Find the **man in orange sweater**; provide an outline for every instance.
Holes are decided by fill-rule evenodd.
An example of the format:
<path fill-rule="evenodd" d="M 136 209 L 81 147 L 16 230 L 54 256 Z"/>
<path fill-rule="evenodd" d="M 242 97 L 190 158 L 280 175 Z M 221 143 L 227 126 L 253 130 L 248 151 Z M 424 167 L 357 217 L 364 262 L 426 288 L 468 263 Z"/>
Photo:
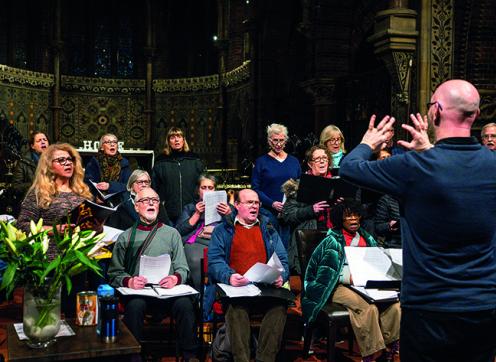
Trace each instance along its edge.
<path fill-rule="evenodd" d="M 244 189 L 239 192 L 235 205 L 237 212 L 234 219 L 234 223 L 226 221 L 215 228 L 210 242 L 208 254 L 208 266 L 210 279 L 214 283 L 222 283 L 237 287 L 246 285 L 250 282 L 243 275 L 249 268 L 257 262 L 266 263 L 274 253 L 278 256 L 284 268 L 282 275 L 272 284 L 276 288 L 281 288 L 289 276 L 287 254 L 278 234 L 266 218 L 259 214 L 260 204 L 258 195 L 254 190 Z M 225 316 L 227 333 L 232 349 L 234 361 L 250 361 L 250 314 L 264 315 L 260 329 L 256 354 L 256 361 L 274 361 L 279 350 L 286 319 L 287 302 L 283 299 L 268 297 L 248 297 L 227 299 Z"/>

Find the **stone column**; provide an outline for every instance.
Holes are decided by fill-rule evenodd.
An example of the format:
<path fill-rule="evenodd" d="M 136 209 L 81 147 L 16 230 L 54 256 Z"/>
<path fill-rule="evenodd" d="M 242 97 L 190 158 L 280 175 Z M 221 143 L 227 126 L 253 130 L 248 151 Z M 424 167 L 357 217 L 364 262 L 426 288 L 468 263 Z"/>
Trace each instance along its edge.
<path fill-rule="evenodd" d="M 397 130 L 401 130 L 401 123 L 406 122 L 410 111 L 409 107 L 411 99 L 411 74 L 416 47 L 418 32 L 416 29 L 416 21 L 417 13 L 413 10 L 407 8 L 408 5 L 406 0 L 396 0 L 390 2 L 390 8 L 377 13 L 375 19 L 374 34 L 368 38 L 368 41 L 374 44 L 375 54 L 383 60 L 390 75 L 392 81 L 391 98 L 391 115 L 395 116 L 398 120 L 396 123 Z"/>
<path fill-rule="evenodd" d="M 61 81 L 60 64 L 60 60 L 63 49 L 63 44 L 61 34 L 61 0 L 56 0 L 54 11 L 54 27 L 52 45 L 53 63 L 54 85 L 52 89 L 52 105 L 51 105 L 54 129 L 53 127 L 52 141 L 60 139 L 61 134 L 60 126 L 61 128 L 61 109 L 62 111 L 61 102 L 60 87 Z"/>
<path fill-rule="evenodd" d="M 147 137 L 146 142 L 150 144 L 155 145 L 157 141 L 157 137 L 156 132 L 152 132 L 155 128 L 153 116 L 154 112 L 153 105 L 153 60 L 155 52 L 155 40 L 153 28 L 152 5 L 152 0 L 146 0 L 146 41 L 144 50 L 146 62 L 145 92 L 145 100 L 144 111 L 147 128 Z"/>
<path fill-rule="evenodd" d="M 335 104 L 335 93 L 336 81 L 332 78 L 315 78 L 302 82 L 300 85 L 302 86 L 306 93 L 310 94 L 313 98 L 314 113 L 313 130 L 318 137 L 322 129 L 327 125 L 331 123 L 336 123 L 334 110 Z"/>

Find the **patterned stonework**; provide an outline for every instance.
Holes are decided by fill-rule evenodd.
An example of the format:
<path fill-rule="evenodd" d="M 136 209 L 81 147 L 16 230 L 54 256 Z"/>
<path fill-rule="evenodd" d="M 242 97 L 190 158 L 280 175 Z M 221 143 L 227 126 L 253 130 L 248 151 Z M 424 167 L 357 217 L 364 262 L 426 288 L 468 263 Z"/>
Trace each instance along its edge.
<path fill-rule="evenodd" d="M 442 82 L 450 78 L 452 74 L 453 48 L 453 0 L 432 0 L 431 48 L 431 90 L 433 90 Z"/>

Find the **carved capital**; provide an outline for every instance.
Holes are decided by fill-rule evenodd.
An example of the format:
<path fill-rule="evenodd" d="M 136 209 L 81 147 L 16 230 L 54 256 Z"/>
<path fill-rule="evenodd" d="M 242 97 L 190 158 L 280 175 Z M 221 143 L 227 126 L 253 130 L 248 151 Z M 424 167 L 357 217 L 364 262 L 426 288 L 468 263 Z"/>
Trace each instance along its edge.
<path fill-rule="evenodd" d="M 317 79 L 311 79 L 300 83 L 300 85 L 305 91 L 307 93 L 313 96 L 314 100 L 314 105 L 329 105 L 335 103 L 335 89 L 336 83 L 335 79 L 331 78 L 319 78 Z"/>

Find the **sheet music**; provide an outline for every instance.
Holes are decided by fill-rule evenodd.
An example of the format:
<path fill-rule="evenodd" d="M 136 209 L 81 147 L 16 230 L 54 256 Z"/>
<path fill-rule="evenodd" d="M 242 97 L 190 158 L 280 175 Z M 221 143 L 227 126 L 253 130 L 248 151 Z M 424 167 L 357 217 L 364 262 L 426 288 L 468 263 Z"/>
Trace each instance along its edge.
<path fill-rule="evenodd" d="M 117 241 L 118 236 L 122 233 L 123 233 L 123 230 L 108 226 L 104 225 L 103 230 L 103 231 L 105 234 L 104 240 L 107 241 Z"/>
<path fill-rule="evenodd" d="M 351 288 L 369 296 L 369 297 L 375 301 L 380 301 L 393 299 L 398 298 L 398 294 L 400 294 L 396 291 L 390 290 L 386 290 L 372 289 L 356 286 L 352 286 Z"/>
<path fill-rule="evenodd" d="M 172 288 L 162 288 L 158 286 L 148 287 L 141 289 L 135 289 L 123 287 L 116 288 L 123 295 L 138 295 L 163 299 L 186 295 L 193 295 L 198 293 L 195 289 L 188 285 L 181 284 L 175 286 Z"/>
<path fill-rule="evenodd" d="M 205 192 L 203 196 L 203 201 L 205 204 L 205 210 L 204 215 L 205 225 L 209 225 L 215 222 L 218 222 L 222 220 L 222 216 L 218 213 L 216 208 L 218 204 L 222 202 L 227 203 L 227 194 L 225 190 L 219 191 L 213 191 Z"/>
<path fill-rule="evenodd" d="M 248 297 L 257 296 L 261 294 L 261 290 L 256 286 L 252 284 L 249 284 L 244 286 L 236 287 L 221 283 L 218 283 L 218 286 L 225 292 L 227 296 L 231 298 L 238 297 Z"/>
<path fill-rule="evenodd" d="M 284 269 L 279 259 L 274 252 L 272 256 L 267 264 L 259 263 L 255 263 L 244 275 L 250 282 L 272 284 L 283 273 Z"/>
<path fill-rule="evenodd" d="M 160 280 L 169 274 L 171 263 L 171 259 L 169 254 L 163 254 L 163 255 L 155 257 L 143 255 L 140 258 L 139 275 L 146 277 L 148 283 L 157 284 L 161 281 Z"/>
<path fill-rule="evenodd" d="M 389 256 L 385 254 L 384 249 L 377 247 L 345 247 L 345 252 L 350 269 L 354 286 L 365 286 L 368 280 L 379 280 L 377 281 L 397 280 L 401 280 L 401 275 L 399 275 L 396 267 L 391 260 Z"/>

